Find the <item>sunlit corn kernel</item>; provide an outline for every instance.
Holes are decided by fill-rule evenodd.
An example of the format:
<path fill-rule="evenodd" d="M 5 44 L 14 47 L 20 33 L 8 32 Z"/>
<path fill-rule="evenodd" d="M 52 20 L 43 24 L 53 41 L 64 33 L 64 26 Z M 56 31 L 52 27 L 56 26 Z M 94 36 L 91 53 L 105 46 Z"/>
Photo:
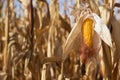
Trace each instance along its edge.
<path fill-rule="evenodd" d="M 84 21 L 82 25 L 82 31 L 83 39 L 85 42 L 85 43 L 88 47 L 92 47 L 92 43 L 93 33 L 93 20 L 89 18 L 88 18 L 85 20 Z"/>

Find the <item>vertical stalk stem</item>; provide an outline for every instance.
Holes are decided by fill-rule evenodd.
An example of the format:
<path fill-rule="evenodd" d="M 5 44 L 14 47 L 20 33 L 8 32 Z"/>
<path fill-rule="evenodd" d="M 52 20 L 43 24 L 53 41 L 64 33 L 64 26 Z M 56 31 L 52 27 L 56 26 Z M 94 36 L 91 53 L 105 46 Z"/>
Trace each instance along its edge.
<path fill-rule="evenodd" d="M 7 68 L 7 60 L 8 62 L 7 57 L 7 53 L 8 47 L 8 43 L 9 33 L 8 35 L 9 31 L 9 1 L 11 0 L 7 0 L 6 12 L 5 25 L 5 41 L 4 54 L 3 53 L 4 57 L 3 66 L 4 64 L 3 69 L 5 72 Z"/>

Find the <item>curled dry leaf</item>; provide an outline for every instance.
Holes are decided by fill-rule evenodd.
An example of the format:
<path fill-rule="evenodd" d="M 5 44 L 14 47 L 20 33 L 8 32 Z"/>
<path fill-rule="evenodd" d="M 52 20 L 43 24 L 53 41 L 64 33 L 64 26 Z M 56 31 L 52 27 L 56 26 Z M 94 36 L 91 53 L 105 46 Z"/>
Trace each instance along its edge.
<path fill-rule="evenodd" d="M 94 13 L 92 14 L 96 22 L 95 25 L 94 29 L 100 37 L 105 43 L 111 47 L 112 47 L 112 42 L 110 32 L 106 25 L 105 24 L 102 20 L 97 14 Z"/>
<path fill-rule="evenodd" d="M 73 51 L 76 50 L 79 46 L 80 39 L 81 33 L 81 26 L 80 28 L 81 24 L 81 18 L 80 16 L 78 21 L 79 22 L 77 22 L 68 36 L 67 40 L 66 40 L 64 49 L 63 50 L 63 60 L 64 60 L 69 56 L 67 55 L 71 52 L 69 51 Z"/>

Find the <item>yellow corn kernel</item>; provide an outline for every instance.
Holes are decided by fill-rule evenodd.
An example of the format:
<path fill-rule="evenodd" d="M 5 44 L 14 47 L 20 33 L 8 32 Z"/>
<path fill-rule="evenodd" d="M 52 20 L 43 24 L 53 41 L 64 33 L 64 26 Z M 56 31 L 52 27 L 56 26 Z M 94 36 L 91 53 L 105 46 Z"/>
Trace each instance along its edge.
<path fill-rule="evenodd" d="M 82 31 L 83 39 L 85 42 L 85 43 L 88 47 L 92 47 L 92 43 L 93 39 L 92 41 L 93 35 L 93 20 L 89 18 L 88 18 L 85 20 L 84 21 L 82 25 Z"/>

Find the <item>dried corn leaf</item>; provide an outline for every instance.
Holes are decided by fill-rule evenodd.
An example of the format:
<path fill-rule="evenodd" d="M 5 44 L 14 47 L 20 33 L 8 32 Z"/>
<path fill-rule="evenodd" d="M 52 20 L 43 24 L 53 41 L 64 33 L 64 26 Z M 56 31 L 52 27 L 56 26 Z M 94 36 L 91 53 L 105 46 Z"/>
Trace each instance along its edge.
<path fill-rule="evenodd" d="M 66 41 L 65 46 L 63 50 L 63 60 L 67 58 L 69 53 L 72 51 L 76 51 L 76 49 L 78 49 L 80 44 L 79 41 L 80 43 L 81 29 L 81 23 L 82 25 L 81 21 L 81 17 L 80 16 L 78 21 L 79 22 L 77 22 L 68 36 L 67 40 Z"/>
<path fill-rule="evenodd" d="M 105 24 L 102 20 L 97 14 L 94 13 L 92 14 L 96 22 L 95 25 L 94 29 L 100 37 L 105 43 L 111 47 L 112 47 L 112 42 L 110 32 L 106 25 Z"/>

